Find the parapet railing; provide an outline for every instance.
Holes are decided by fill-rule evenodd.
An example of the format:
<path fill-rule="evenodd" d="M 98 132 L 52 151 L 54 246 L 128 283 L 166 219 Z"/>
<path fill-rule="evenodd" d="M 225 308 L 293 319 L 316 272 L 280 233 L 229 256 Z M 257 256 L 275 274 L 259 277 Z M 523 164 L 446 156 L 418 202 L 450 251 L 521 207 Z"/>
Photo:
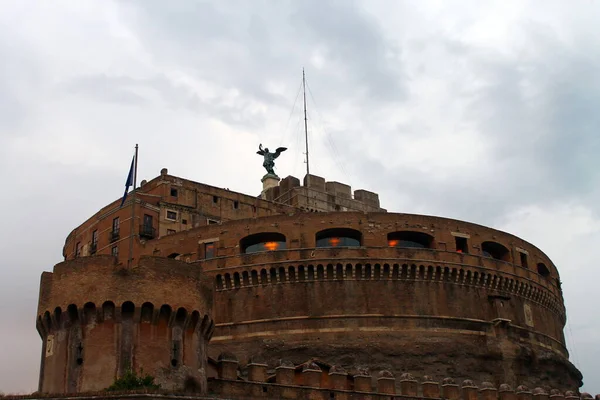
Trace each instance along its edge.
<path fill-rule="evenodd" d="M 343 263 L 339 259 L 332 263 L 332 258 L 315 258 L 300 260 L 274 260 L 269 262 L 205 271 L 215 276 L 215 287 L 217 291 L 238 289 L 253 286 L 300 283 L 319 281 L 358 280 L 373 281 L 383 280 L 450 283 L 465 286 L 472 286 L 522 297 L 552 311 L 564 321 L 566 317 L 563 303 L 545 287 L 530 279 L 512 273 L 486 267 L 451 263 L 439 260 L 425 260 L 406 258 L 400 258 L 342 257 Z"/>

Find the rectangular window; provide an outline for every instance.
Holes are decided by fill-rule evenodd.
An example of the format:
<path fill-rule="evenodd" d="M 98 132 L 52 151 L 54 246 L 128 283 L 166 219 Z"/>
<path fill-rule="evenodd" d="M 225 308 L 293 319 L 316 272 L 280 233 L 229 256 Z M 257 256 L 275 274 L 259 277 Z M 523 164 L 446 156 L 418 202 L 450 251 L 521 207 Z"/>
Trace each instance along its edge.
<path fill-rule="evenodd" d="M 238 209 L 239 207 L 239 203 L 238 201 L 234 201 L 233 203 L 233 207 L 234 209 Z"/>
<path fill-rule="evenodd" d="M 173 211 L 171 211 L 167 210 L 166 215 L 166 219 L 172 220 L 175 221 L 177 220 L 177 212 Z"/>
<path fill-rule="evenodd" d="M 171 188 L 170 191 L 170 195 L 173 197 L 178 197 L 178 190 L 175 188 Z"/>
<path fill-rule="evenodd" d="M 80 256 L 81 248 L 81 243 L 79 242 L 76 243 L 75 253 L 75 257 L 79 257 Z"/>
<path fill-rule="evenodd" d="M 117 217 L 113 219 L 112 226 L 112 232 L 116 233 L 119 232 L 119 225 L 120 227 L 119 217 Z"/>
<path fill-rule="evenodd" d="M 119 251 L 118 246 L 113 246 L 111 250 L 111 255 L 117 257 L 118 257 L 119 253 Z"/>
<path fill-rule="evenodd" d="M 213 243 L 205 243 L 205 259 L 209 259 L 214 258 L 215 254 L 215 244 Z"/>
<path fill-rule="evenodd" d="M 93 247 L 97 246 L 98 240 L 98 231 L 96 230 L 95 229 L 92 233 L 92 245 Z"/>
<path fill-rule="evenodd" d="M 213 204 L 217 204 L 218 202 L 218 198 L 219 200 L 218 196 L 213 196 Z"/>
<path fill-rule="evenodd" d="M 167 235 L 175 234 L 176 232 L 175 230 L 171 229 L 167 229 Z"/>
<path fill-rule="evenodd" d="M 520 256 L 521 266 L 524 268 L 528 268 L 528 265 L 527 254 L 520 252 Z"/>
<path fill-rule="evenodd" d="M 183 225 L 186 225 L 187 223 L 187 219 L 182 219 L 182 221 L 181 221 Z"/>
<path fill-rule="evenodd" d="M 468 253 L 468 245 L 467 238 L 461 237 L 456 236 L 455 239 L 456 247 L 456 251 L 460 253 Z"/>

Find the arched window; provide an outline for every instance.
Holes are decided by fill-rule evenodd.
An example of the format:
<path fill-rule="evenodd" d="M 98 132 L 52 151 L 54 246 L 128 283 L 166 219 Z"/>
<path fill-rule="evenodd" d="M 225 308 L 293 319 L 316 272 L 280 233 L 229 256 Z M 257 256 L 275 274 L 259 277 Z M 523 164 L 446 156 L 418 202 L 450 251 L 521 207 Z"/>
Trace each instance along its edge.
<path fill-rule="evenodd" d="M 509 250 L 504 246 L 496 242 L 487 241 L 482 243 L 481 248 L 484 256 L 496 259 L 505 261 L 509 261 Z"/>
<path fill-rule="evenodd" d="M 400 231 L 396 232 L 388 233 L 388 244 L 390 247 L 407 248 L 433 248 L 433 242 L 434 238 L 430 235 L 423 232 L 409 231 Z"/>
<path fill-rule="evenodd" d="M 550 272 L 548 268 L 546 267 L 544 263 L 538 263 L 537 266 L 537 270 L 540 275 L 544 277 L 546 277 L 550 276 Z"/>
<path fill-rule="evenodd" d="M 242 253 L 252 253 L 287 249 L 286 248 L 286 238 L 283 234 L 274 232 L 264 232 L 247 236 L 240 241 L 240 248 Z"/>
<path fill-rule="evenodd" d="M 361 233 L 357 230 L 346 228 L 333 228 L 318 232 L 316 235 L 316 247 L 357 247 L 361 246 Z"/>

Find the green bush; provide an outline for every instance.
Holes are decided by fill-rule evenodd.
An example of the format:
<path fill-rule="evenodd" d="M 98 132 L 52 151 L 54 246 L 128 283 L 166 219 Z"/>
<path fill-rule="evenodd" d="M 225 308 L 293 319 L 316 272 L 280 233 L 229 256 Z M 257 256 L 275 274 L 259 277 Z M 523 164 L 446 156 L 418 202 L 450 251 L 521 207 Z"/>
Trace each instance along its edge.
<path fill-rule="evenodd" d="M 129 391 L 139 389 L 159 389 L 160 385 L 154 383 L 154 377 L 147 374 L 145 376 L 142 369 L 139 376 L 132 369 L 128 369 L 122 377 L 115 380 L 115 382 L 105 390 L 110 391 Z"/>

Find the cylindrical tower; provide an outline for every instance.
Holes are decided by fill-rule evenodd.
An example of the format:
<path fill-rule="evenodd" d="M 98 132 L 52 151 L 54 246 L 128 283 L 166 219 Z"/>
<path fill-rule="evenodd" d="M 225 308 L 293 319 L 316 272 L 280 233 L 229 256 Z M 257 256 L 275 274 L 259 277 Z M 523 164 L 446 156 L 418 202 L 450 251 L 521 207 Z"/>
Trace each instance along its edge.
<path fill-rule="evenodd" d="M 52 273 L 46 272 L 42 274 L 38 312 L 37 327 L 43 341 L 39 391 L 46 393 L 71 393 L 106 389 L 129 369 L 151 375 L 164 388 L 182 389 L 184 385 L 193 385 L 198 392 L 206 391 L 206 348 L 215 327 L 209 312 L 212 307 L 212 293 L 209 285 L 204 284 L 198 269 L 186 263 L 166 258 L 143 257 L 137 266 L 128 269 L 117 266 L 113 256 L 95 256 L 81 258 L 56 265 Z"/>
<path fill-rule="evenodd" d="M 200 261 L 203 271 L 215 279 L 214 313 L 216 328 L 210 351 L 213 357 L 223 351 L 230 351 L 242 358 L 258 354 L 273 363 L 281 357 L 300 363 L 316 356 L 325 362 L 350 368 L 361 364 L 375 370 L 389 369 L 397 375 L 408 372 L 443 378 L 447 376 L 484 381 L 535 386 L 548 384 L 565 389 L 581 386 L 581 373 L 569 362 L 563 334 L 566 317 L 557 269 L 546 255 L 533 245 L 507 233 L 465 222 L 435 217 L 402 214 L 324 213 L 306 214 L 227 222 L 216 228 L 193 230 L 151 247 L 153 251 L 172 253 L 178 247 L 183 254 L 187 243 L 204 243 L 206 237 L 216 242 L 218 257 Z"/>

